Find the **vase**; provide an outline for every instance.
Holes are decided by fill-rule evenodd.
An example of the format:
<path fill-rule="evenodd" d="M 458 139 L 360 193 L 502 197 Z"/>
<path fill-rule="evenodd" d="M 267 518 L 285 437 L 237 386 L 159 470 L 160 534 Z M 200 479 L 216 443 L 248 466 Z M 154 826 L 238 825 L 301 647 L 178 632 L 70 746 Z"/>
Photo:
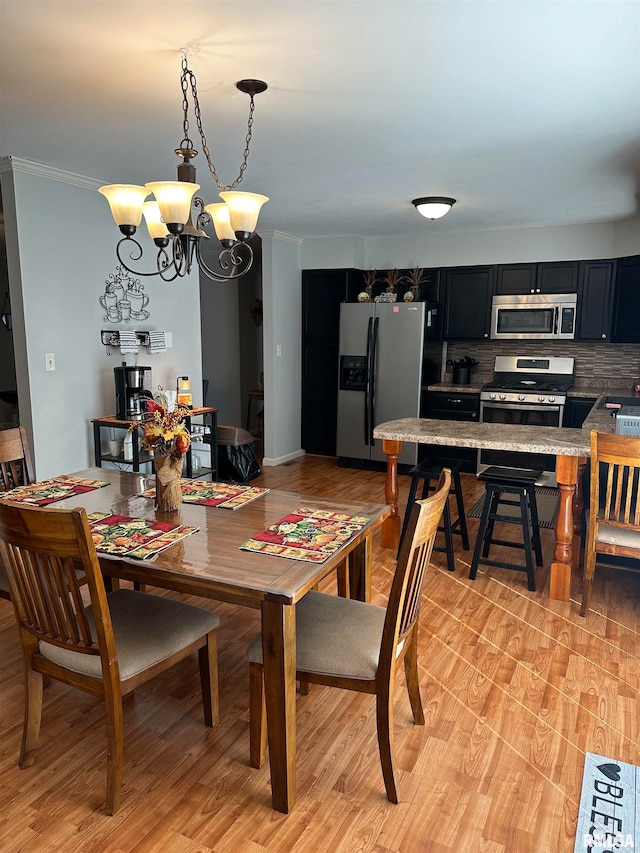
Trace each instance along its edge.
<path fill-rule="evenodd" d="M 156 476 L 155 497 L 155 506 L 159 511 L 170 512 L 177 510 L 182 502 L 181 479 L 183 464 L 183 454 L 174 454 L 164 455 L 154 454 L 154 464 Z"/>

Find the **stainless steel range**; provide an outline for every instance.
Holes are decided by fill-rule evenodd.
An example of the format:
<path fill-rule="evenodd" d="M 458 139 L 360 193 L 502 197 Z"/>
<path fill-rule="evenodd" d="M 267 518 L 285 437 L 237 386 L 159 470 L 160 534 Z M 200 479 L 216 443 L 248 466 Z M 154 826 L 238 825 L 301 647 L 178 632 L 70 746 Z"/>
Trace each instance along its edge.
<path fill-rule="evenodd" d="M 567 392 L 573 384 L 574 370 L 574 359 L 569 357 L 537 357 L 499 356 L 495 359 L 493 379 L 482 387 L 480 397 L 480 423 L 500 423 L 531 426 L 561 426 Z M 550 455 L 488 450 L 481 450 L 478 456 L 478 472 L 491 465 L 544 470 L 550 486 L 555 484 L 555 457 Z"/>

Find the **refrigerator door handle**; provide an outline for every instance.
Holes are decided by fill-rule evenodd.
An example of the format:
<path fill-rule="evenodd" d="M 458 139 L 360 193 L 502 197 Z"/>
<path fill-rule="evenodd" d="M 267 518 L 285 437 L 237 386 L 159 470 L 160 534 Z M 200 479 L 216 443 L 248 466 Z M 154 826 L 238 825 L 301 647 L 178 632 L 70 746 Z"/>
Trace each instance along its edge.
<path fill-rule="evenodd" d="M 364 405 L 364 444 L 369 447 L 370 441 L 370 431 L 371 431 L 369 419 L 371 384 L 371 374 L 372 332 L 373 317 L 368 319 L 366 361 L 366 375 Z"/>
<path fill-rule="evenodd" d="M 371 447 L 375 446 L 375 440 L 373 437 L 373 431 L 375 424 L 376 383 L 376 371 L 377 355 L 378 339 L 379 317 L 376 317 L 373 322 L 372 345 L 371 365 L 369 382 L 370 386 L 370 409 L 369 413 L 370 429 L 370 436 L 369 443 Z"/>

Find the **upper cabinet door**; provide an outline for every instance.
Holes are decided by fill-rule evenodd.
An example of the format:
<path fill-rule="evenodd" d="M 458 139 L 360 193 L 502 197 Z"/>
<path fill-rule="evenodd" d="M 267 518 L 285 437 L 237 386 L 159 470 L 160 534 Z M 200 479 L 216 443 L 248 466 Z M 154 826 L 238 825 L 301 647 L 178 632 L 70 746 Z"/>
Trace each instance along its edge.
<path fill-rule="evenodd" d="M 501 295 L 507 295 L 535 293 L 537 270 L 537 263 L 520 263 L 518 264 L 498 265 L 497 270 L 496 294 Z"/>
<path fill-rule="evenodd" d="M 495 276 L 495 266 L 454 267 L 445 271 L 445 300 L 443 333 L 444 339 L 488 339 L 490 330 L 490 315 Z"/>
<path fill-rule="evenodd" d="M 579 264 L 578 320 L 577 335 L 578 340 L 605 341 L 610 340 L 613 288 L 613 277 L 615 266 L 615 260 L 604 260 L 600 261 L 584 261 Z"/>
<path fill-rule="evenodd" d="M 578 279 L 578 261 L 568 261 L 566 262 L 546 262 L 537 264 L 536 293 L 572 293 L 577 291 Z"/>
<path fill-rule="evenodd" d="M 640 255 L 619 259 L 617 265 L 615 296 L 612 327 L 612 342 L 619 342 L 640 343 Z"/>

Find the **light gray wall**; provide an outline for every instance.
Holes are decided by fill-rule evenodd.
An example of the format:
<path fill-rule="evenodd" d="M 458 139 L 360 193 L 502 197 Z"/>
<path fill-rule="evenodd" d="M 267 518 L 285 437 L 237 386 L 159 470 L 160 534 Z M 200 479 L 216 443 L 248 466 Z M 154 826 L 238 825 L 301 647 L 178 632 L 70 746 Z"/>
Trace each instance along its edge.
<path fill-rule="evenodd" d="M 427 267 L 606 258 L 640 254 L 640 218 L 616 223 L 605 223 L 548 228 L 493 230 L 470 232 L 444 233 L 438 231 L 438 222 L 425 222 L 424 231 L 413 235 L 373 239 L 364 237 L 364 251 L 362 237 L 322 238 L 306 238 L 301 249 L 301 269 L 313 269 L 350 267 L 385 270 L 395 268 Z M 448 216 L 455 215 L 455 209 Z"/>
<path fill-rule="evenodd" d="M 100 339 L 101 328 L 126 328 L 126 324 L 105 324 L 104 311 L 98 302 L 108 276 L 116 267 L 115 245 L 119 234 L 105 201 L 91 181 L 24 161 L 3 161 L 0 171 L 5 209 L 7 246 L 21 421 L 28 427 L 38 478 L 81 469 L 93 463 L 92 418 L 115 414 L 113 367 L 124 361 L 152 366 L 152 384 L 174 389 L 177 375 L 190 375 L 194 389 L 194 402 L 201 402 L 201 358 L 198 278 L 195 274 L 170 284 L 153 278 L 144 282 L 149 297 L 149 319 L 134 326 L 138 330 L 158 329 L 172 332 L 173 348 L 151 357 L 145 349 L 137 356 L 108 355 Z M 45 356 L 49 351 L 56 354 L 56 372 L 45 372 Z M 144 259 L 147 270 L 152 266 L 150 257 Z"/>
<path fill-rule="evenodd" d="M 300 240 L 287 235 L 272 232 L 262 235 L 263 258 L 264 342 L 265 366 L 264 434 L 264 466 L 276 465 L 303 454 L 301 447 L 301 311 Z"/>

